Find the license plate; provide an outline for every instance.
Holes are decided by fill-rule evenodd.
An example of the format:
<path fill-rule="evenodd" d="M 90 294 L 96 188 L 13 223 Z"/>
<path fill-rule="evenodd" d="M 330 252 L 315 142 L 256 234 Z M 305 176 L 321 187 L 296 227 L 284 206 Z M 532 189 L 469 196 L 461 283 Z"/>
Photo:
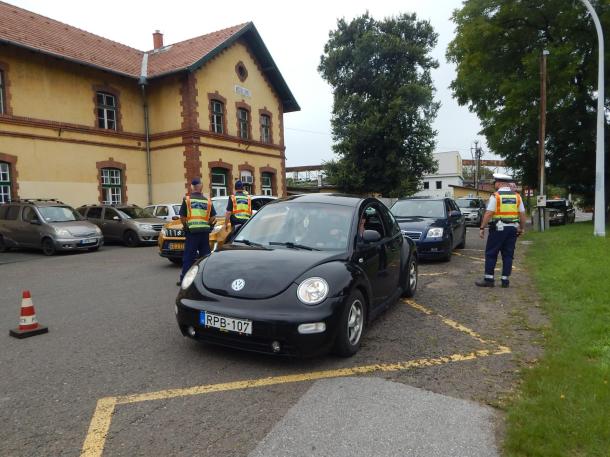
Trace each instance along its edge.
<path fill-rule="evenodd" d="M 94 238 L 87 238 L 89 239 L 84 239 L 79 242 L 82 244 L 89 244 L 96 243 L 97 240 Z"/>
<path fill-rule="evenodd" d="M 179 242 L 181 243 L 169 243 L 169 250 L 184 250 L 184 243 L 183 243 Z"/>
<path fill-rule="evenodd" d="M 200 324 L 209 327 L 213 327 L 225 331 L 248 334 L 248 335 L 252 334 L 252 321 L 243 319 L 236 319 L 215 314 L 204 311 L 200 311 Z"/>

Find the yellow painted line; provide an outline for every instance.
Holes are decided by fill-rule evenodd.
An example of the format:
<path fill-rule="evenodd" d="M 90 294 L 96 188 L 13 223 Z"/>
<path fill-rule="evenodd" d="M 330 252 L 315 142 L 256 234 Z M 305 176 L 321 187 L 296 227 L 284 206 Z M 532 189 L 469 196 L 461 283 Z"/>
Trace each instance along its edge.
<path fill-rule="evenodd" d="M 489 356 L 507 354 L 511 352 L 510 348 L 499 345 L 494 350 L 487 349 L 474 351 L 464 354 L 456 354 L 433 358 L 425 358 L 402 362 L 361 366 L 297 374 L 278 376 L 183 388 L 169 389 L 153 392 L 102 398 L 98 400 L 95 412 L 89 427 L 87 435 L 81 451 L 81 457 L 102 457 L 106 440 L 114 412 L 117 405 L 130 404 L 147 401 L 161 400 L 214 393 L 291 383 L 313 381 L 323 379 L 343 377 L 381 372 L 393 372 L 441 365 L 448 363 L 466 361 Z M 476 332 L 421 305 L 411 300 L 404 300 L 408 305 L 427 315 L 437 316 L 448 326 L 469 335 L 481 343 L 498 345 L 494 341 L 482 339 Z"/>
<path fill-rule="evenodd" d="M 480 262 L 485 262 L 485 260 L 486 259 L 477 257 L 469 256 L 465 255 L 454 251 L 453 254 L 459 256 L 464 257 Z M 521 271 L 521 269 L 513 265 L 512 268 L 512 270 L 519 271 Z M 496 268 L 495 270 L 500 270 L 500 268 Z"/>
<path fill-rule="evenodd" d="M 436 276 L 445 275 L 448 273 L 446 272 L 437 272 L 435 273 L 418 273 L 419 276 Z"/>

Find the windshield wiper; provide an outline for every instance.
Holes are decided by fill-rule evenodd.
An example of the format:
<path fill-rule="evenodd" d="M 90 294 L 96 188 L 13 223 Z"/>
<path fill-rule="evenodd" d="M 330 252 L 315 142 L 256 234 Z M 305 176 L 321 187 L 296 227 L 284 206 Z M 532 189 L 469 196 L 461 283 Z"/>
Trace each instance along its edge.
<path fill-rule="evenodd" d="M 243 239 L 236 239 L 232 241 L 235 242 L 243 243 L 249 246 L 264 247 L 262 244 L 250 241 L 251 240 Z"/>
<path fill-rule="evenodd" d="M 291 249 L 303 249 L 313 251 L 317 251 L 321 250 L 319 249 L 304 245 L 291 242 L 278 242 L 272 241 L 268 243 L 270 244 L 268 245 L 278 245 L 285 246 Z"/>

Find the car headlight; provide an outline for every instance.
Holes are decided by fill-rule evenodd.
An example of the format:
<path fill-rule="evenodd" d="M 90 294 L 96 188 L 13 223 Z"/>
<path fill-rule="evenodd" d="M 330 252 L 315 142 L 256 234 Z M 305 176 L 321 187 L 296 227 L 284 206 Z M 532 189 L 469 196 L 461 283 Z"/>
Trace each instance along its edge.
<path fill-rule="evenodd" d="M 443 236 L 443 228 L 439 227 L 433 227 L 428 230 L 427 237 L 430 238 L 430 237 L 435 238 L 439 238 Z"/>
<path fill-rule="evenodd" d="M 102 233 L 101 229 L 100 228 L 96 226 L 95 229 L 95 231 L 97 235 L 101 235 Z"/>
<path fill-rule="evenodd" d="M 55 232 L 60 236 L 72 236 L 72 235 L 68 230 L 64 229 L 55 229 Z"/>
<path fill-rule="evenodd" d="M 145 230 L 153 230 L 153 226 L 150 224 L 139 224 L 140 229 Z"/>
<path fill-rule="evenodd" d="M 328 284 L 325 280 L 319 277 L 313 277 L 305 280 L 300 284 L 297 291 L 297 295 L 300 301 L 308 305 L 314 305 L 319 303 L 325 299 L 328 294 L 329 289 Z"/>
<path fill-rule="evenodd" d="M 181 285 L 181 289 L 186 290 L 192 284 L 198 272 L 199 266 L 200 265 L 193 265 L 187 272 L 184 276 Z"/>

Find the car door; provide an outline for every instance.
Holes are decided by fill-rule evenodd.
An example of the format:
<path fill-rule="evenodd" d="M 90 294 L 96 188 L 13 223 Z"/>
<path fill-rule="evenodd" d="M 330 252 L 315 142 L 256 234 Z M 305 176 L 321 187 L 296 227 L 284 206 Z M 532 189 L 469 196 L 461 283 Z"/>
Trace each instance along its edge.
<path fill-rule="evenodd" d="M 164 220 L 170 220 L 169 207 L 165 205 L 158 205 L 155 210 L 152 214 L 156 217 L 160 218 Z"/>
<path fill-rule="evenodd" d="M 104 234 L 104 237 L 108 237 L 108 239 L 115 240 L 122 240 L 123 232 L 123 224 L 120 216 L 116 209 L 112 208 L 105 207 L 103 213 L 102 226 L 102 230 Z"/>
<path fill-rule="evenodd" d="M 3 223 L 2 234 L 5 239 L 11 240 L 16 243 L 20 245 L 19 236 L 19 230 L 18 230 L 21 206 L 17 205 L 9 205 L 5 211 Z"/>
<path fill-rule="evenodd" d="M 387 208 L 383 205 L 377 205 L 384 225 L 385 237 L 382 238 L 385 255 L 385 265 L 379 265 L 386 268 L 380 271 L 384 284 L 383 286 L 387 294 L 386 298 L 392 295 L 399 285 L 400 278 L 401 258 L 402 245 L 404 241 L 402 233 L 397 223 Z"/>
<path fill-rule="evenodd" d="M 85 214 L 85 218 L 90 222 L 94 224 L 99 227 L 103 231 L 103 224 L 102 215 L 103 207 L 89 207 Z"/>
<path fill-rule="evenodd" d="M 21 242 L 24 246 L 39 247 L 41 240 L 40 234 L 41 226 L 41 221 L 35 209 L 30 206 L 24 206 L 21 213 L 20 234 Z"/>
<path fill-rule="evenodd" d="M 446 211 L 448 222 L 452 235 L 452 244 L 449 249 L 453 249 L 456 244 L 459 243 L 463 236 L 462 232 L 464 223 L 464 217 L 461 212 L 457 206 L 453 201 L 449 199 L 445 199 L 445 203 Z"/>

